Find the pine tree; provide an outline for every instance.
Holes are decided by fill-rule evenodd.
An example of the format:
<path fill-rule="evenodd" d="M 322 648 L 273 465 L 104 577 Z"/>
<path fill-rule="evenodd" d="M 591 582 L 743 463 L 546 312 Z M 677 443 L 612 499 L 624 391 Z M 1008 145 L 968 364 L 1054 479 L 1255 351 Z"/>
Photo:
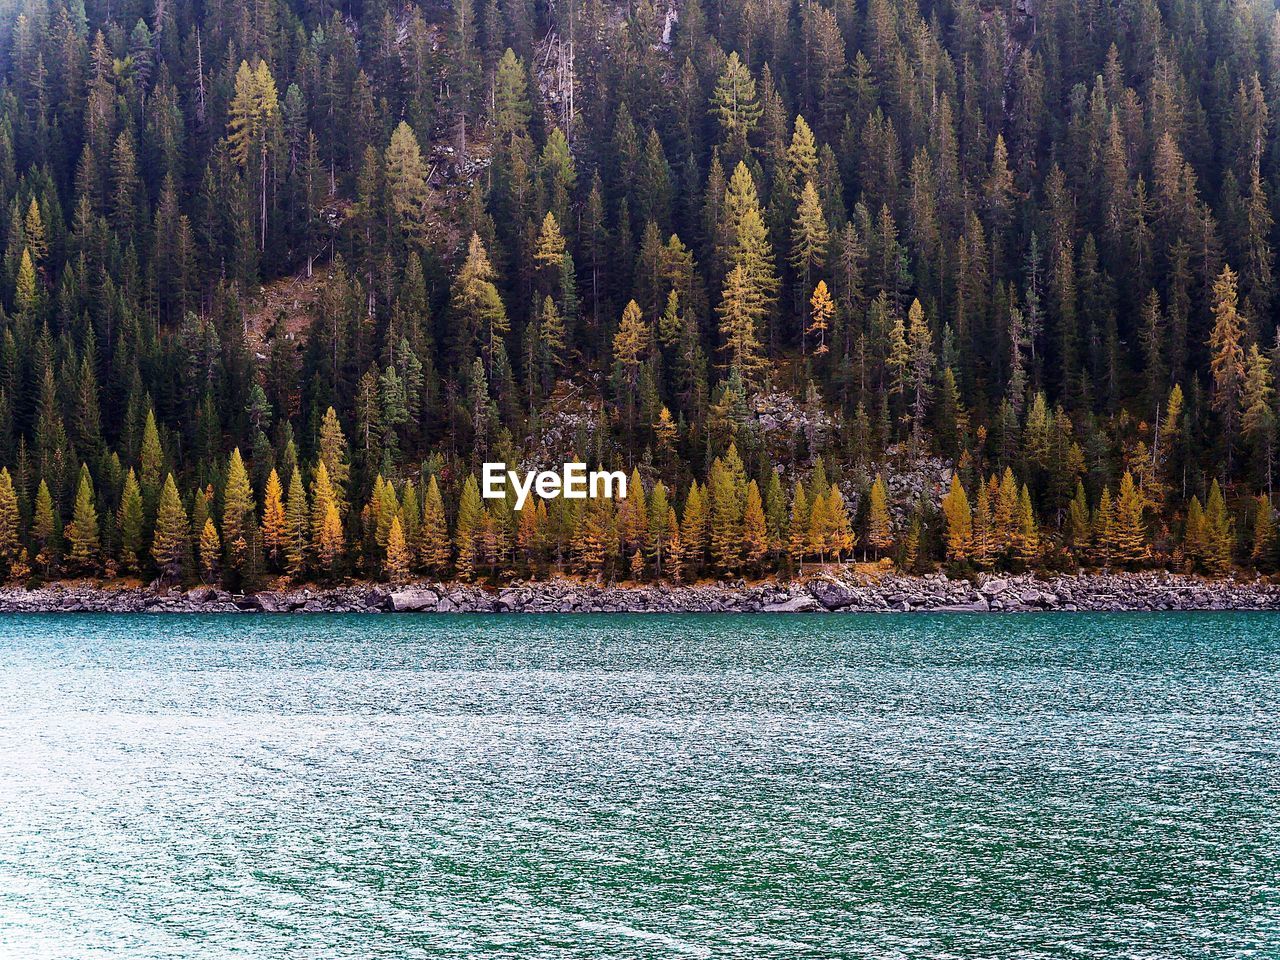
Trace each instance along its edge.
<path fill-rule="evenodd" d="M 667 570 L 672 580 L 677 583 L 683 582 L 685 553 L 680 525 L 677 519 L 675 508 L 671 507 L 668 511 L 667 520 Z"/>
<path fill-rule="evenodd" d="M 1011 548 L 1018 532 L 1019 514 L 1019 489 L 1012 470 L 1006 467 L 999 484 L 994 502 L 994 534 L 998 543 L 1003 545 L 1007 549 Z"/>
<path fill-rule="evenodd" d="M 833 527 L 828 489 L 817 490 L 810 504 L 808 539 L 808 552 L 818 557 L 820 563 L 826 562 Z"/>
<path fill-rule="evenodd" d="M 1040 556 L 1041 542 L 1038 526 L 1027 485 L 1023 483 L 1018 499 L 1016 528 L 1012 542 L 1014 556 L 1025 566 L 1032 566 Z"/>
<path fill-rule="evenodd" d="M 142 569 L 144 542 L 144 508 L 142 496 L 135 472 L 131 467 L 126 475 L 117 513 L 117 527 L 120 538 L 120 565 L 122 570 L 129 573 L 140 573 Z"/>
<path fill-rule="evenodd" d="M 748 150 L 748 138 L 759 122 L 762 111 L 758 101 L 756 85 L 749 68 L 734 51 L 730 53 L 716 82 L 711 101 L 711 112 L 719 122 L 730 157 L 746 157 Z"/>
<path fill-rule="evenodd" d="M 286 537 L 284 546 L 287 569 L 291 578 L 298 580 L 303 576 L 306 568 L 308 550 L 310 543 L 310 510 L 301 476 L 301 470 L 295 468 L 291 473 L 285 513 L 285 523 Z"/>
<path fill-rule="evenodd" d="M 640 307 L 635 300 L 630 300 L 625 307 L 618 329 L 613 340 L 614 359 L 619 371 L 619 377 L 623 385 L 628 427 L 633 425 L 639 374 L 645 355 L 651 344 L 651 332 L 641 313 Z"/>
<path fill-rule="evenodd" d="M 528 80 L 524 65 L 508 46 L 497 66 L 494 83 L 494 95 L 493 124 L 495 135 L 505 143 L 513 136 L 527 130 L 532 114 L 528 93 Z"/>
<path fill-rule="evenodd" d="M 610 521 L 611 501 L 603 498 L 588 500 L 585 507 L 580 513 L 577 527 L 575 531 L 573 546 L 579 570 L 586 576 L 593 577 L 599 582 L 603 580 L 605 567 L 610 551 Z"/>
<path fill-rule="evenodd" d="M 830 234 L 819 197 L 813 183 L 810 179 L 804 183 L 792 228 L 792 244 L 790 260 L 800 275 L 803 289 L 808 291 L 812 273 L 822 267 L 826 260 Z"/>
<path fill-rule="evenodd" d="M 171 472 L 166 477 L 160 496 L 151 551 L 162 577 L 172 582 L 181 580 L 187 559 L 189 538 L 188 516 L 180 498 Z"/>
<path fill-rule="evenodd" d="M 259 185 L 259 229 L 258 250 L 265 250 L 266 244 L 268 183 L 268 158 L 279 113 L 279 102 L 276 84 L 265 60 L 259 60 L 255 68 L 243 60 L 235 76 L 235 91 L 228 109 L 228 142 L 232 159 L 244 169 L 256 163 Z"/>
<path fill-rule="evenodd" d="M 386 180 L 392 208 L 404 235 L 410 242 L 424 247 L 429 240 L 430 222 L 430 192 L 427 180 L 427 173 L 416 134 L 407 122 L 401 121 L 393 132 L 385 154 Z"/>
<path fill-rule="evenodd" d="M 457 555 L 456 567 L 459 578 L 465 581 L 471 580 L 476 572 L 479 553 L 479 538 L 484 511 L 479 491 L 479 487 L 474 475 L 469 475 L 465 481 L 459 506 L 454 536 Z"/>
<path fill-rule="evenodd" d="M 708 519 L 704 491 L 694 480 L 687 495 L 681 519 L 680 535 L 683 548 L 684 571 L 690 580 L 695 578 L 701 569 L 706 552 Z"/>
<path fill-rule="evenodd" d="M 1092 519 L 1092 532 L 1097 558 L 1103 566 L 1109 566 L 1112 558 L 1111 553 L 1112 542 L 1111 529 L 1114 522 L 1114 510 L 1112 498 L 1109 488 L 1104 486 Z"/>
<path fill-rule="evenodd" d="M 1188 507 L 1183 533 L 1182 552 L 1188 570 L 1193 571 L 1202 567 L 1208 554 L 1208 545 L 1206 525 L 1203 509 L 1197 496 L 1193 496 Z"/>
<path fill-rule="evenodd" d="M 345 515 L 348 508 L 347 487 L 350 471 L 348 456 L 348 445 L 335 410 L 330 406 L 323 417 L 319 437 L 319 458 L 325 469 L 326 484 L 333 502 L 337 509 L 340 519 Z M 315 493 L 313 489 L 312 495 L 313 505 L 315 500 Z"/>
<path fill-rule="evenodd" d="M 43 571 L 45 576 L 51 575 L 56 565 L 58 549 L 58 518 L 54 509 L 52 497 L 47 482 L 42 478 L 38 487 L 32 523 L 32 534 L 37 550 L 35 562 Z"/>
<path fill-rule="evenodd" d="M 721 302 L 717 310 L 720 320 L 720 339 L 730 367 L 739 371 L 745 380 L 754 381 L 759 377 L 764 364 L 758 328 L 759 323 L 765 312 L 765 306 L 743 266 L 735 266 L 726 277 Z"/>
<path fill-rule="evenodd" d="M 989 486 L 979 478 L 977 496 L 973 512 L 973 549 L 972 558 L 975 565 L 981 569 L 989 568 L 993 564 L 997 549 L 995 533 L 994 508 L 992 503 Z"/>
<path fill-rule="evenodd" d="M 824 280 L 819 280 L 814 289 L 810 301 L 811 317 L 810 322 L 805 331 L 806 336 L 813 337 L 817 340 L 813 350 L 814 356 L 822 356 L 828 352 L 827 335 L 835 310 L 835 306 Z"/>
<path fill-rule="evenodd" d="M 249 551 L 254 508 L 252 491 L 241 454 L 236 447 L 230 456 L 223 496 L 222 536 L 226 557 L 226 568 L 229 573 L 244 574 Z"/>
<path fill-rule="evenodd" d="M 34 315 L 39 305 L 39 288 L 36 270 L 29 248 L 24 248 L 21 255 L 16 280 L 14 303 L 20 316 L 30 317 Z"/>
<path fill-rule="evenodd" d="M 828 509 L 830 520 L 830 535 L 828 543 L 830 549 L 837 561 L 850 554 L 856 545 L 857 538 L 854 532 L 846 501 L 837 485 L 832 484 L 828 497 Z"/>
<path fill-rule="evenodd" d="M 1118 496 L 1115 502 L 1113 517 L 1107 533 L 1108 539 L 1108 551 L 1112 562 L 1131 568 L 1141 564 L 1149 555 L 1143 514 L 1144 506 L 1143 499 L 1136 486 L 1131 472 L 1126 471 L 1122 477 Z"/>
<path fill-rule="evenodd" d="M 542 546 L 543 531 L 539 521 L 539 512 L 534 501 L 527 501 L 524 507 L 520 510 L 517 531 L 517 547 L 520 552 L 525 568 L 531 572 L 536 571 L 540 557 Z"/>
<path fill-rule="evenodd" d="M 551 289 L 555 279 L 562 269 L 566 252 L 566 243 L 554 214 L 548 210 L 544 217 L 534 252 L 534 259 L 540 272 L 546 279 L 547 289 Z"/>
<path fill-rule="evenodd" d="M 84 573 L 93 573 L 98 566 L 100 547 L 100 530 L 92 479 L 86 465 L 82 465 L 75 502 L 72 522 L 65 531 L 70 547 L 70 560 L 76 569 Z"/>
<path fill-rule="evenodd" d="M 769 546 L 765 515 L 762 501 L 757 483 L 753 480 L 748 483 L 747 488 L 742 530 L 742 545 L 744 558 L 747 564 L 754 569 L 758 569 L 766 554 Z"/>
<path fill-rule="evenodd" d="M 1234 547 L 1234 533 L 1231 518 L 1226 506 L 1218 480 L 1214 479 L 1211 485 L 1205 511 L 1206 556 L 1205 561 L 1210 573 L 1219 576 L 1227 574 L 1232 567 Z"/>
<path fill-rule="evenodd" d="M 342 559 L 344 544 L 342 526 L 337 507 L 332 501 L 332 499 L 322 501 L 324 512 L 315 549 L 316 556 L 321 569 L 331 576 L 335 573 Z"/>
<path fill-rule="evenodd" d="M 310 496 L 311 506 L 311 550 L 321 570 L 332 571 L 342 551 L 342 535 L 341 524 L 335 492 L 330 480 L 322 449 L 321 458 L 317 463 L 313 477 Z M 330 520 L 330 511 L 338 520 L 336 543 Z"/>
<path fill-rule="evenodd" d="M 12 478 L 7 468 L 0 467 L 0 562 L 3 562 L 5 573 L 13 575 L 13 566 L 21 549 L 20 532 L 20 514 L 18 502 Z"/>
<path fill-rule="evenodd" d="M 649 499 L 648 510 L 649 523 L 647 537 L 648 552 L 656 575 L 660 577 L 664 575 L 664 566 L 667 559 L 669 540 L 668 517 L 670 506 L 665 485 L 659 480 L 655 485 Z"/>
<path fill-rule="evenodd" d="M 268 476 L 263 497 L 263 513 L 262 530 L 263 544 L 273 565 L 278 567 L 290 543 L 289 524 L 283 499 L 282 486 L 276 469 L 272 468 Z"/>
<path fill-rule="evenodd" d="M 721 459 L 717 458 L 713 463 L 707 485 L 710 502 L 710 550 L 713 563 L 724 573 L 735 573 L 739 568 L 743 553 L 742 504 L 735 483 L 733 473 Z"/>
<path fill-rule="evenodd" d="M 1270 500 L 1263 494 L 1257 497 L 1253 520 L 1252 541 L 1250 557 L 1255 567 L 1261 567 L 1267 564 L 1273 553 L 1277 533 L 1275 521 Z"/>
<path fill-rule="evenodd" d="M 954 562 L 965 562 L 973 553 L 973 517 L 968 497 L 957 475 L 953 473 L 948 493 L 943 498 L 941 503 L 946 525 L 947 547 L 947 558 Z"/>
<path fill-rule="evenodd" d="M 868 524 L 868 544 L 875 550 L 877 555 L 891 548 L 893 544 L 893 534 L 887 506 L 887 491 L 882 477 L 878 473 L 869 491 Z"/>
<path fill-rule="evenodd" d="M 1272 474 L 1273 445 L 1276 423 L 1271 367 L 1271 361 L 1256 344 L 1251 345 L 1245 361 L 1245 371 L 1241 400 L 1241 429 L 1252 445 L 1259 472 L 1270 490 Z"/>
<path fill-rule="evenodd" d="M 1223 415 L 1228 467 L 1230 469 L 1232 443 L 1235 435 L 1236 415 L 1245 375 L 1244 360 L 1245 356 L 1242 344 L 1244 333 L 1243 322 L 1237 310 L 1238 297 L 1236 276 L 1229 266 L 1225 266 L 1213 286 L 1213 307 L 1214 323 L 1209 342 L 1211 353 L 1210 364 L 1214 387 L 1213 404 Z"/>
<path fill-rule="evenodd" d="M 149 407 L 145 421 L 139 459 L 141 488 L 144 501 L 153 504 L 160 491 L 160 486 L 163 479 L 164 457 L 159 436 L 154 410 Z"/>
<path fill-rule="evenodd" d="M 627 493 L 619 505 L 619 519 L 625 548 L 630 552 L 647 550 L 649 529 L 648 504 L 638 467 L 633 471 L 627 485 Z"/>
<path fill-rule="evenodd" d="M 450 554 L 450 545 L 443 503 L 437 480 L 434 474 L 430 478 L 423 498 L 423 520 L 419 530 L 419 537 L 416 549 L 419 563 L 426 572 L 439 576 L 443 575 L 448 565 Z"/>
<path fill-rule="evenodd" d="M 450 297 L 450 314 L 453 319 L 453 338 L 455 359 L 462 364 L 475 357 L 482 343 L 487 360 L 486 374 L 492 380 L 494 349 L 498 341 L 509 332 L 509 322 L 505 306 L 494 282 L 494 272 L 485 247 L 479 235 L 472 233 L 467 257 L 455 280 Z"/>
<path fill-rule="evenodd" d="M 906 373 L 906 382 L 914 392 L 912 419 L 913 438 L 918 446 L 924 422 L 927 402 L 932 392 L 931 381 L 934 362 L 932 335 L 919 300 L 912 301 L 908 316 L 907 347 L 908 363 Z"/>
<path fill-rule="evenodd" d="M 1089 509 L 1084 487 L 1082 482 L 1077 480 L 1075 494 L 1069 506 L 1067 530 L 1067 542 L 1073 556 L 1077 562 L 1082 561 L 1087 553 L 1091 534 Z"/>
<path fill-rule="evenodd" d="M 394 583 L 401 583 L 408 579 L 410 564 L 410 554 L 406 541 L 400 517 L 396 516 L 392 520 L 388 536 L 384 566 L 388 580 Z"/>
<path fill-rule="evenodd" d="M 804 558 L 809 554 L 809 533 L 811 517 L 811 511 L 803 486 L 797 482 L 793 493 L 789 527 L 788 553 L 792 561 L 802 570 Z"/>
<path fill-rule="evenodd" d="M 216 527 L 212 518 L 206 518 L 199 539 L 199 552 L 201 575 L 204 582 L 210 584 L 218 582 L 222 548 L 221 540 Z"/>

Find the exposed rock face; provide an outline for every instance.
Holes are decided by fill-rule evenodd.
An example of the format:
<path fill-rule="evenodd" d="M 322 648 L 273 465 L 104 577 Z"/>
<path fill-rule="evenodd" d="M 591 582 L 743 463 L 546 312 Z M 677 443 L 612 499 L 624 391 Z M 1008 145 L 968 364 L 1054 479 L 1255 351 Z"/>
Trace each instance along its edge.
<path fill-rule="evenodd" d="M 829 572 L 789 582 L 627 586 L 596 585 L 566 579 L 515 584 L 496 590 L 465 584 L 418 583 L 391 588 L 364 584 L 235 595 L 208 586 L 191 589 L 99 587 L 82 583 L 54 584 L 33 590 L 0 588 L 0 612 L 115 612 L 119 613 L 456 612 L 586 613 L 603 612 L 879 612 L 900 611 L 955 612 L 1078 610 L 1280 610 L 1280 585 L 1262 581 L 1214 580 L 1164 573 L 1062 575 L 1042 580 L 1029 575 L 990 577 L 976 583 L 938 575 L 869 577 Z"/>

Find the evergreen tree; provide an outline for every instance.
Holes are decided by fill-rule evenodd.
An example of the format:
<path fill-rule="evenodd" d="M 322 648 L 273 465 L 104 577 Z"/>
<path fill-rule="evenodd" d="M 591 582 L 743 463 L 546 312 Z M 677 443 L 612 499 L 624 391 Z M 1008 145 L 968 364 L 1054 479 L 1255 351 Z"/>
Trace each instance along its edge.
<path fill-rule="evenodd" d="M 300 469 L 294 469 L 291 475 L 285 511 L 285 537 L 284 550 L 288 573 L 295 580 L 299 580 L 304 574 L 311 537 L 310 510 L 302 480 Z"/>
<path fill-rule="evenodd" d="M 748 138 L 759 122 L 762 112 L 758 99 L 756 84 L 747 65 L 742 62 L 735 50 L 730 53 L 716 82 L 711 101 L 711 111 L 719 123 L 730 156 L 745 157 L 748 151 Z"/>
<path fill-rule="evenodd" d="M 769 544 L 764 508 L 757 483 L 753 480 L 748 483 L 743 518 L 742 541 L 743 555 L 747 564 L 754 569 L 758 567 L 767 553 Z"/>
<path fill-rule="evenodd" d="M 868 543 L 878 555 L 893 546 L 893 534 L 887 506 L 887 491 L 882 477 L 877 475 L 870 489 L 868 513 Z"/>
<path fill-rule="evenodd" d="M 117 513 L 117 527 L 120 538 L 120 566 L 123 571 L 129 573 L 140 573 L 142 569 L 144 542 L 144 508 L 141 490 L 138 484 L 135 471 L 131 468 L 126 475 Z"/>
<path fill-rule="evenodd" d="M 1231 448 L 1235 433 L 1237 411 L 1244 378 L 1243 322 L 1238 313 L 1236 276 L 1229 266 L 1225 266 L 1213 286 L 1213 307 L 1214 323 L 1209 343 L 1211 354 L 1211 367 L 1214 389 L 1214 405 L 1223 415 L 1228 465 L 1231 460 Z"/>
<path fill-rule="evenodd" d="M 18 501 L 11 476 L 7 468 L 0 467 L 0 562 L 3 562 L 5 574 L 11 575 L 21 549 L 20 532 L 20 517 Z"/>
<path fill-rule="evenodd" d="M 947 546 L 947 557 L 954 562 L 962 562 L 968 559 L 973 551 L 973 521 L 971 507 L 966 493 L 957 475 L 953 474 L 948 492 L 941 504 L 946 524 Z"/>
<path fill-rule="evenodd" d="M 263 496 L 263 510 L 262 533 L 263 543 L 272 564 L 278 567 L 290 544 L 289 524 L 283 499 L 282 487 L 277 471 L 273 468 L 269 473 Z"/>
<path fill-rule="evenodd" d="M 204 582 L 210 584 L 218 582 L 222 550 L 221 539 L 212 518 L 206 518 L 201 531 L 198 544 L 201 576 Z"/>
<path fill-rule="evenodd" d="M 166 477 L 159 500 L 151 552 L 162 577 L 172 582 L 182 580 L 188 556 L 189 532 L 187 512 L 181 501 L 171 472 Z"/>
<path fill-rule="evenodd" d="M 82 465 L 74 506 L 73 519 L 65 532 L 70 547 L 69 558 L 75 568 L 84 573 L 93 573 L 97 569 L 100 550 L 100 530 L 92 479 L 86 465 Z"/>
<path fill-rule="evenodd" d="M 403 582 L 408 578 L 410 563 L 410 553 L 406 541 L 400 517 L 396 515 L 391 522 L 386 550 L 386 557 L 384 565 L 388 579 L 395 584 Z"/>
<path fill-rule="evenodd" d="M 1143 516 L 1144 503 L 1130 472 L 1126 471 L 1122 478 L 1112 520 L 1108 530 L 1108 551 L 1112 561 L 1127 567 L 1133 567 L 1142 563 L 1149 553 Z"/>
<path fill-rule="evenodd" d="M 454 536 L 457 557 L 456 566 L 458 576 L 464 580 L 471 580 L 476 573 L 479 550 L 479 535 L 484 512 L 477 481 L 473 475 L 469 475 L 465 481 L 459 506 Z"/>
<path fill-rule="evenodd" d="M 238 448 L 235 448 L 230 456 L 223 496 L 222 525 L 222 538 L 225 550 L 226 567 L 229 573 L 243 574 L 247 562 L 254 518 L 253 496 L 246 470 Z"/>
<path fill-rule="evenodd" d="M 419 539 L 416 548 L 419 562 L 426 572 L 439 576 L 443 574 L 448 564 L 450 555 L 450 546 L 444 507 L 436 477 L 431 475 L 424 495 L 423 510 L 423 520 L 419 530 Z"/>
<path fill-rule="evenodd" d="M 1272 557 L 1276 541 L 1277 532 L 1271 504 L 1267 496 L 1259 496 L 1256 501 L 1253 520 L 1252 539 L 1250 558 L 1255 566 L 1260 567 L 1268 564 Z"/>

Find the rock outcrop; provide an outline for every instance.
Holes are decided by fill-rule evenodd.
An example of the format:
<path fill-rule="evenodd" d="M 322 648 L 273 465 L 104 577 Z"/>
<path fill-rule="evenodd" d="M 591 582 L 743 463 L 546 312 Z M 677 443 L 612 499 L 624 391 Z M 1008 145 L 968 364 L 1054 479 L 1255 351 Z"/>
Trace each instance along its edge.
<path fill-rule="evenodd" d="M 987 577 L 979 581 L 954 580 L 940 574 L 925 576 L 860 576 L 836 570 L 786 582 L 622 586 L 602 585 L 566 579 L 515 583 L 496 590 L 475 585 L 422 582 L 392 587 L 370 584 L 302 588 L 237 595 L 207 586 L 185 591 L 154 586 L 126 588 L 78 582 L 48 585 L 36 589 L 0 588 L 0 612 L 228 613 L 485 612 L 554 613 L 775 612 L 779 613 L 920 611 L 925 612 L 1049 611 L 1280 610 L 1280 585 L 1262 580 L 1215 580 L 1168 573 L 1087 573 L 1039 578 L 1029 575 Z"/>

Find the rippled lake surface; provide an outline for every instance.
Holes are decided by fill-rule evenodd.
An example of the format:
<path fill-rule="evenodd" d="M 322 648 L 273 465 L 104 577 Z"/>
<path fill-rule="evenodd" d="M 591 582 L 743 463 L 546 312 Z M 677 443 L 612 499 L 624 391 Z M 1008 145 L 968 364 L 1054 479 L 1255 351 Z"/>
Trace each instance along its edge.
<path fill-rule="evenodd" d="M 451 617 L 0 617 L 0 957 L 47 958 L 789 957 L 1280 957 L 1280 617 L 1242 614 L 973 616 Z"/>

